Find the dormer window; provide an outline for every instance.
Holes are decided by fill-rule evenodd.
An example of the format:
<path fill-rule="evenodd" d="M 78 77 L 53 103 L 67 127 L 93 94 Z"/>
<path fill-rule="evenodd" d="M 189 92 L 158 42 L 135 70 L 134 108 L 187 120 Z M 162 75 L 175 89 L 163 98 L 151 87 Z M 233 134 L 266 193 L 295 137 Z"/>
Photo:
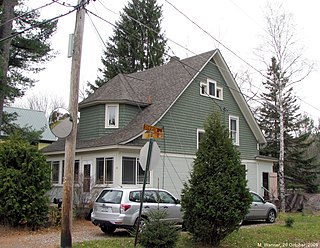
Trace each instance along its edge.
<path fill-rule="evenodd" d="M 119 126 L 119 105 L 117 104 L 107 104 L 106 107 L 106 120 L 105 127 L 108 128 L 118 128 Z"/>
<path fill-rule="evenodd" d="M 223 90 L 222 88 L 217 86 L 217 82 L 213 80 L 209 79 L 208 78 L 206 83 L 202 82 L 200 82 L 200 95 L 201 95 L 218 99 L 222 100 L 223 98 Z"/>

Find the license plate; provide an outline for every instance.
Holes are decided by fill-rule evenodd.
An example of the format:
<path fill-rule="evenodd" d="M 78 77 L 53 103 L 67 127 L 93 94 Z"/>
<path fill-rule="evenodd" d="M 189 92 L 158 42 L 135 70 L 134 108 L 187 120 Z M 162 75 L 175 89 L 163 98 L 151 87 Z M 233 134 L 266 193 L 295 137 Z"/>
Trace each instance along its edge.
<path fill-rule="evenodd" d="M 101 208 L 101 212 L 108 212 L 106 213 L 112 212 L 112 208 L 110 207 L 103 207 L 105 208 Z"/>

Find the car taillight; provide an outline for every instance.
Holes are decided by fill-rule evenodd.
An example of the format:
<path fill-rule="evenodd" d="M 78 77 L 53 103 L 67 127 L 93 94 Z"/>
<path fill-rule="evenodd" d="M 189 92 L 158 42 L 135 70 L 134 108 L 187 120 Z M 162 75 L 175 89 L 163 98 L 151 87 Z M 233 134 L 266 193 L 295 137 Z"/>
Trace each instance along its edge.
<path fill-rule="evenodd" d="M 121 204 L 120 207 L 120 212 L 124 212 L 128 210 L 131 206 L 130 204 Z"/>

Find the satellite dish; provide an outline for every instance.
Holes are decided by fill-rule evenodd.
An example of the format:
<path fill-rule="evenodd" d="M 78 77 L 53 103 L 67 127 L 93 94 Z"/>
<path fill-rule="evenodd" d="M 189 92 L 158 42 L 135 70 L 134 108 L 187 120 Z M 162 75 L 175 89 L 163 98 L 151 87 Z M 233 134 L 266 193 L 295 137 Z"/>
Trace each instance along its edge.
<path fill-rule="evenodd" d="M 53 110 L 49 118 L 49 127 L 52 132 L 55 136 L 60 138 L 64 138 L 70 135 L 71 131 L 72 131 L 73 123 L 70 112 L 67 110 L 63 108 L 58 108 L 54 110 Z"/>

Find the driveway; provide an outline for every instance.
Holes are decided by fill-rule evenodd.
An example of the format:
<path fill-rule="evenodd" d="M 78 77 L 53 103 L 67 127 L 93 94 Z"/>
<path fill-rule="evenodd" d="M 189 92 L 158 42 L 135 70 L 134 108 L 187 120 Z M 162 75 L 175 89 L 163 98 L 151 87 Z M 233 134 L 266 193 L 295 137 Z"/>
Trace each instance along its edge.
<path fill-rule="evenodd" d="M 23 229 L 16 229 L 5 227 L 0 225 L 0 248 L 33 248 L 38 247 L 55 248 L 60 247 L 60 236 L 61 232 L 59 227 L 52 228 L 47 228 L 36 231 L 31 231 Z M 93 225 L 90 221 L 84 220 L 77 220 L 73 222 L 72 237 L 72 243 L 83 241 L 100 239 L 107 239 L 116 235 L 119 236 L 130 236 L 126 231 L 120 231 L 111 236 L 105 234 L 101 231 L 99 227 Z"/>

